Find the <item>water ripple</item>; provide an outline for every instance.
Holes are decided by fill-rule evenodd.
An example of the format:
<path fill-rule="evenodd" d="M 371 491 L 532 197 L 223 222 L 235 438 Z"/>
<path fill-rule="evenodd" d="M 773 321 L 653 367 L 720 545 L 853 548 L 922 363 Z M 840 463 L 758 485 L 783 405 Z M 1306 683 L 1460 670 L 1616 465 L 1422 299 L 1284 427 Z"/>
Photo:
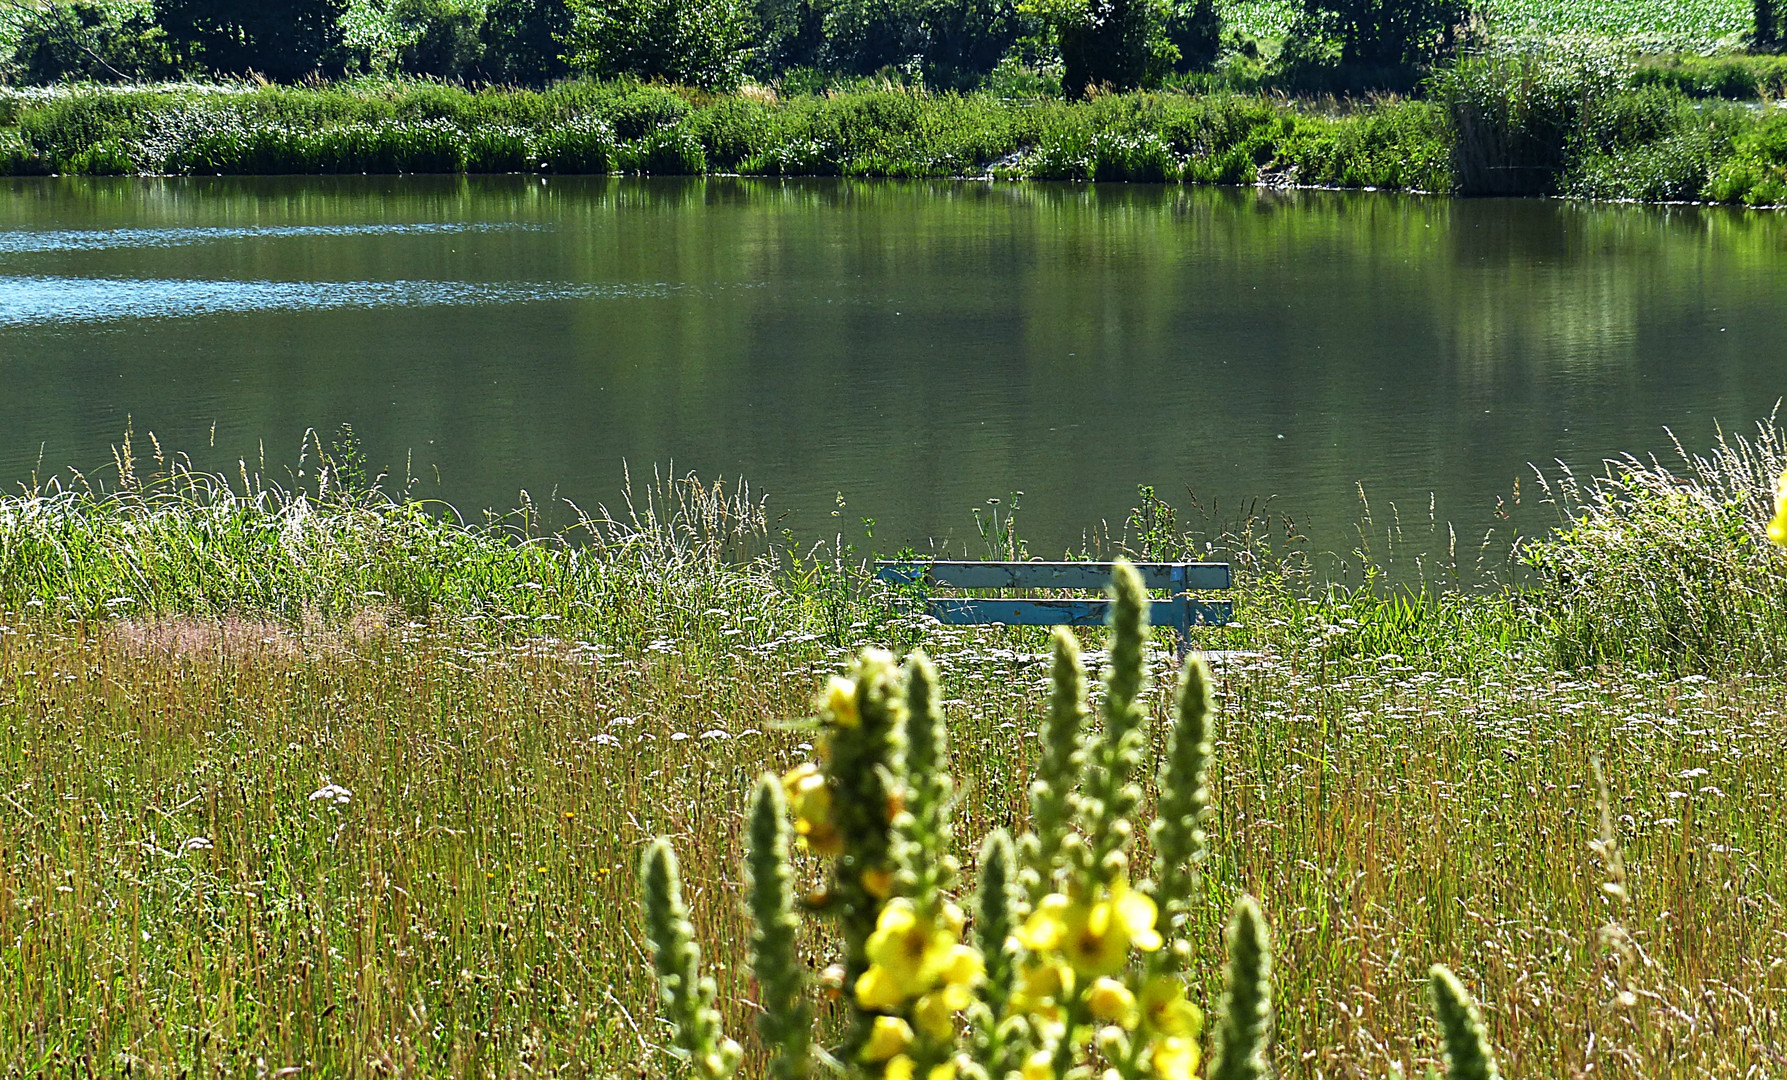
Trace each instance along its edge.
<path fill-rule="evenodd" d="M 387 281 L 305 282 L 260 280 L 120 279 L 36 276 L 32 277 L 0 277 L 0 326 L 38 325 L 48 323 L 186 317 L 225 313 L 486 305 L 581 299 L 664 298 L 681 287 L 665 284 L 574 284 L 515 282 L 487 283 L 409 280 Z"/>
<path fill-rule="evenodd" d="M 374 224 L 249 227 L 136 228 L 88 230 L 0 230 L 0 255 L 177 247 L 217 241 L 301 237 L 436 235 L 526 230 L 539 231 L 539 226 L 509 223 L 414 223 L 410 224 Z"/>

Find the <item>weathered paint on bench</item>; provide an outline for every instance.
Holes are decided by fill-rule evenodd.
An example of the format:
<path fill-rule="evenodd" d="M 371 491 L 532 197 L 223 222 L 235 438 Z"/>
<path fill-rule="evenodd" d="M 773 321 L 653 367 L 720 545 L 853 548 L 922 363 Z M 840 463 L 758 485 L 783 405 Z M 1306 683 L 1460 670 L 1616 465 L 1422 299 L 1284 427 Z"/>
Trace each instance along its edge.
<path fill-rule="evenodd" d="M 973 590 L 1002 589 L 1101 589 L 1109 583 L 1113 564 L 1086 562 L 990 562 L 940 561 L 928 563 L 885 561 L 878 563 L 877 578 L 895 584 Z M 1232 602 L 1198 600 L 1186 595 L 1188 591 L 1232 588 L 1231 566 L 1224 563 L 1133 563 L 1148 588 L 1171 591 L 1171 599 L 1151 601 L 1151 624 L 1174 627 L 1187 642 L 1191 626 L 1225 625 L 1233 620 Z M 1106 624 L 1111 601 L 1099 599 L 948 598 L 927 598 L 927 613 L 947 625 L 1046 625 L 1097 626 Z"/>

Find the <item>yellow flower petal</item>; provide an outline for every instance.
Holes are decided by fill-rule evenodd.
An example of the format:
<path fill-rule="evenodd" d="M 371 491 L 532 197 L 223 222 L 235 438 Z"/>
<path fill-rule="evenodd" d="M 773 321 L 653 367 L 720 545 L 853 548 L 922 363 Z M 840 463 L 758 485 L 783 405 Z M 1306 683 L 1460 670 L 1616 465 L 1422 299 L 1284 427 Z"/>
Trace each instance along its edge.
<path fill-rule="evenodd" d="M 891 1016 L 877 1016 L 861 1052 L 861 1058 L 866 1062 L 886 1061 L 904 1052 L 914 1040 L 913 1030 L 905 1020 Z"/>
<path fill-rule="evenodd" d="M 1105 977 L 1095 981 L 1087 991 L 1086 1003 L 1094 1018 L 1128 1029 L 1135 1026 L 1139 1018 L 1135 995 L 1125 986 L 1113 978 Z"/>
<path fill-rule="evenodd" d="M 1766 527 L 1768 538 L 1777 545 L 1787 547 L 1787 471 L 1783 471 L 1777 485 L 1774 516 Z"/>
<path fill-rule="evenodd" d="M 1033 951 L 1044 951 L 1058 947 L 1067 930 L 1066 916 L 1073 906 L 1065 895 L 1054 893 L 1044 897 L 1027 919 L 1016 935 L 1022 945 Z"/>
<path fill-rule="evenodd" d="M 1153 1072 L 1159 1080 L 1193 1080 L 1200 1062 L 1201 1055 L 1197 1042 L 1189 1038 L 1170 1037 L 1157 1040 L 1151 1048 L 1150 1065 Z"/>
<path fill-rule="evenodd" d="M 1151 1031 L 1163 1036 L 1196 1038 L 1202 1032 L 1203 1016 L 1197 1006 L 1186 1000 L 1184 984 L 1177 979 L 1166 976 L 1160 976 L 1153 979 L 1143 988 L 1140 1003 L 1143 1020 Z"/>
<path fill-rule="evenodd" d="M 896 979 L 884 968 L 872 965 L 857 980 L 854 990 L 855 1001 L 863 1009 L 873 1011 L 886 1011 L 899 1008 L 905 1001 L 907 996 Z"/>
<path fill-rule="evenodd" d="M 1154 901 L 1145 895 L 1120 884 L 1114 894 L 1112 903 L 1115 917 L 1133 946 L 1143 951 L 1153 951 L 1161 948 L 1162 940 L 1156 929 L 1158 911 Z"/>
<path fill-rule="evenodd" d="M 824 709 L 839 727 L 855 727 L 860 721 L 857 704 L 857 687 L 853 680 L 835 676 L 828 681 L 824 702 Z"/>
<path fill-rule="evenodd" d="M 914 1007 L 913 1016 L 918 1028 L 931 1038 L 940 1041 L 953 1038 L 956 1029 L 954 1015 L 958 1008 L 966 1007 L 966 1002 L 956 1006 L 942 991 L 925 995 L 919 998 Z"/>
<path fill-rule="evenodd" d="M 884 1069 L 883 1076 L 884 1080 L 912 1080 L 915 1073 L 916 1064 L 912 1058 L 903 1054 L 890 1059 Z"/>
<path fill-rule="evenodd" d="M 948 952 L 940 976 L 944 982 L 952 986 L 970 987 L 979 983 L 985 976 L 985 962 L 978 950 L 966 945 L 955 945 Z"/>
<path fill-rule="evenodd" d="M 1026 1060 L 1021 1071 L 1022 1080 L 1054 1080 L 1053 1056 L 1046 1050 L 1038 1050 L 1030 1055 Z"/>

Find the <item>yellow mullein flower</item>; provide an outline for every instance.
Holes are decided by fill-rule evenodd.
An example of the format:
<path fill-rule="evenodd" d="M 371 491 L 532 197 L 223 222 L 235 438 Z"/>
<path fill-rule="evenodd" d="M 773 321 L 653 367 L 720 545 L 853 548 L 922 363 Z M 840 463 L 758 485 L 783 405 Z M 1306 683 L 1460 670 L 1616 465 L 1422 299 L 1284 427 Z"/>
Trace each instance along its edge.
<path fill-rule="evenodd" d="M 1021 1070 L 1022 1080 L 1055 1080 L 1053 1056 L 1049 1050 L 1037 1050 L 1025 1060 Z"/>
<path fill-rule="evenodd" d="M 1077 972 L 1092 975 L 1112 975 L 1126 966 L 1130 947 L 1149 952 L 1161 948 L 1162 941 L 1155 927 L 1157 909 L 1153 901 L 1119 880 L 1109 893 L 1090 903 L 1076 903 L 1061 894 L 1050 894 L 1039 903 L 1017 935 L 1022 944 L 1033 951 L 1060 950 Z"/>
<path fill-rule="evenodd" d="M 1100 977 L 1087 990 L 1086 1004 L 1094 1018 L 1128 1029 L 1134 1027 L 1139 1019 L 1136 996 L 1119 981 L 1108 977 Z"/>
<path fill-rule="evenodd" d="M 1767 537 L 1776 544 L 1787 548 L 1787 470 L 1783 472 L 1777 483 L 1775 499 L 1775 515 L 1766 525 Z"/>
<path fill-rule="evenodd" d="M 1140 1001 L 1142 1018 L 1150 1031 L 1162 1036 L 1194 1039 L 1201 1033 L 1203 1017 L 1197 1006 L 1186 999 L 1184 984 L 1177 979 L 1165 976 L 1159 976 L 1149 981 L 1143 989 Z"/>
<path fill-rule="evenodd" d="M 1036 953 L 1056 949 L 1065 935 L 1069 918 L 1074 906 L 1067 896 L 1059 893 L 1052 893 L 1043 897 L 1014 936 L 1026 948 Z"/>
<path fill-rule="evenodd" d="M 1073 992 L 1074 978 L 1072 970 L 1064 965 L 1055 963 L 1040 963 L 1020 969 L 1016 987 L 1008 1005 L 1013 1013 L 1030 1015 L 1047 1020 L 1059 1019 L 1060 1002 Z"/>
<path fill-rule="evenodd" d="M 889 1060 L 883 1071 L 883 1080 L 913 1080 L 916 1070 L 916 1063 L 911 1057 L 901 1054 Z M 956 1063 L 952 1060 L 932 1067 L 927 1074 L 927 1080 L 955 1080 L 957 1069 Z"/>
<path fill-rule="evenodd" d="M 913 1030 L 905 1020 L 891 1016 L 877 1016 L 874 1021 L 870 1034 L 861 1051 L 861 1059 L 866 1062 L 887 1061 L 903 1053 L 915 1039 Z"/>
<path fill-rule="evenodd" d="M 1151 1047 L 1149 1059 L 1152 1072 L 1159 1080 L 1193 1080 L 1201 1059 L 1200 1050 L 1196 1039 L 1180 1037 L 1167 1037 L 1155 1041 Z"/>
<path fill-rule="evenodd" d="M 856 727 L 860 721 L 857 704 L 857 688 L 855 682 L 849 679 L 833 676 L 828 683 L 823 700 L 823 709 L 838 727 Z"/>
<path fill-rule="evenodd" d="M 808 762 L 797 767 L 782 776 L 782 784 L 794 821 L 796 834 L 802 847 L 821 855 L 836 856 L 842 852 L 842 838 L 832 821 L 832 794 L 826 777 L 816 764 Z"/>
<path fill-rule="evenodd" d="M 912 1015 L 917 1029 L 934 1040 L 943 1041 L 953 1037 L 956 1030 L 954 1016 L 957 1009 L 966 1005 L 954 1006 L 943 992 L 934 992 L 920 996 L 914 1006 Z"/>
<path fill-rule="evenodd" d="M 854 994 L 860 1007 L 885 1011 L 896 1009 L 911 999 L 938 989 L 952 1011 L 966 1007 L 970 1000 L 969 989 L 984 978 L 984 961 L 975 949 L 958 943 L 956 932 L 921 915 L 908 897 L 891 900 L 880 912 L 876 928 L 864 945 L 870 966 L 857 981 Z"/>

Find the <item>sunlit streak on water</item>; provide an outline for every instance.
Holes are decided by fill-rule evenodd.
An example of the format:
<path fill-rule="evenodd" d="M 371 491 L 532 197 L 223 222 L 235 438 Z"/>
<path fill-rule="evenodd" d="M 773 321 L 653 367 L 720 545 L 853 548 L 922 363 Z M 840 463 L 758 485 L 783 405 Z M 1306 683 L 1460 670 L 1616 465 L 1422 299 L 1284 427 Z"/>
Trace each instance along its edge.
<path fill-rule="evenodd" d="M 148 248 L 163 248 L 242 239 L 270 239 L 300 237 L 435 235 L 525 230 L 539 230 L 539 226 L 502 223 L 418 223 L 410 224 L 364 224 L 325 226 L 244 227 L 198 227 L 192 228 L 0 231 L 0 255 Z"/>
<path fill-rule="evenodd" d="M 388 281 L 298 282 L 260 280 L 118 279 L 37 276 L 33 277 L 0 277 L 0 326 L 22 326 L 58 322 L 91 322 L 120 319 L 176 318 L 227 313 L 282 310 L 303 311 L 360 308 L 463 306 L 588 299 L 628 299 L 665 297 L 678 290 L 677 286 L 636 284 L 484 283 L 413 280 Z"/>

